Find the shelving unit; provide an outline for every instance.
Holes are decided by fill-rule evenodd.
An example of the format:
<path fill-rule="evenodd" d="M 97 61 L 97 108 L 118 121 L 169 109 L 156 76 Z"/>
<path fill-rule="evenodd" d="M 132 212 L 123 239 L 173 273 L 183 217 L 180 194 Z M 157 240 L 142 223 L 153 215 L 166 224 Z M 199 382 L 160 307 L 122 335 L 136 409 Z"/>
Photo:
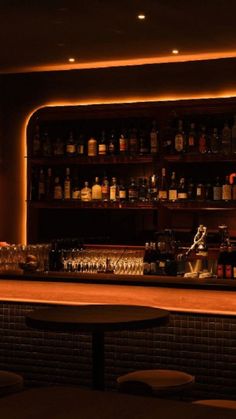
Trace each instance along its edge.
<path fill-rule="evenodd" d="M 189 154 L 171 155 L 165 154 L 161 151 L 157 156 L 148 154 L 143 156 L 120 155 L 89 157 L 85 156 L 69 157 L 31 157 L 33 135 L 36 123 L 47 127 L 52 130 L 60 130 L 63 135 L 71 129 L 75 129 L 77 133 L 83 128 L 87 132 L 99 132 L 105 127 L 109 130 L 113 127 L 117 129 L 122 126 L 133 126 L 141 124 L 151 125 L 151 120 L 156 119 L 158 128 L 162 131 L 170 120 L 181 119 L 188 122 L 197 121 L 210 122 L 211 126 L 220 121 L 231 118 L 236 112 L 236 99 L 212 99 L 166 102 L 135 103 L 131 104 L 54 107 L 40 109 L 32 117 L 28 126 L 27 133 L 28 157 L 27 155 L 28 185 L 27 210 L 27 234 L 29 242 L 47 241 L 53 238 L 72 235 L 93 238 L 101 243 L 134 244 L 142 244 L 153 237 L 153 232 L 166 228 L 187 231 L 192 235 L 199 223 L 205 223 L 212 230 L 217 230 L 218 225 L 224 222 L 229 225 L 230 230 L 236 231 L 236 223 L 233 216 L 236 209 L 236 202 L 212 201 L 154 202 L 139 202 L 135 203 L 125 202 L 85 202 L 69 200 L 53 201 L 30 201 L 31 173 L 34 168 L 49 167 L 53 170 L 59 167 L 64 172 L 66 167 L 77 168 L 85 180 L 87 175 L 92 181 L 95 175 L 102 176 L 104 169 L 109 177 L 116 176 L 132 177 L 148 177 L 154 172 L 159 174 L 162 167 L 166 167 L 169 173 L 173 170 L 188 177 L 192 172 L 196 176 L 206 176 L 218 173 L 230 173 L 236 171 L 236 154 L 225 155 L 221 153 L 213 154 Z"/>

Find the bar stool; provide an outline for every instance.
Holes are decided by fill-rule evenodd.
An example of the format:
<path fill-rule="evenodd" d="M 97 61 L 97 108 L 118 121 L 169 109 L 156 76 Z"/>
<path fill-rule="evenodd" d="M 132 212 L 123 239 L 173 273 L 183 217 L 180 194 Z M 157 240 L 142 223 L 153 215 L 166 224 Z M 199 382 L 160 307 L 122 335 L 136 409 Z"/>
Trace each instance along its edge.
<path fill-rule="evenodd" d="M 22 376 L 12 372 L 0 370 L 0 397 L 14 393 L 22 390 L 23 388 L 23 380 Z"/>
<path fill-rule="evenodd" d="M 235 400 L 219 399 L 209 399 L 205 400 L 198 400 L 191 403 L 195 404 L 209 406 L 214 407 L 218 407 L 231 409 L 236 410 L 236 402 Z"/>
<path fill-rule="evenodd" d="M 188 390 L 192 387 L 195 381 L 195 377 L 191 375 L 184 372 L 173 370 L 167 370 L 156 369 L 152 370 L 144 370 L 136 371 L 120 376 L 117 380 L 119 393 L 120 392 L 132 394 L 149 395 L 161 397 L 162 396 L 176 396 L 181 397 L 186 394 Z"/>

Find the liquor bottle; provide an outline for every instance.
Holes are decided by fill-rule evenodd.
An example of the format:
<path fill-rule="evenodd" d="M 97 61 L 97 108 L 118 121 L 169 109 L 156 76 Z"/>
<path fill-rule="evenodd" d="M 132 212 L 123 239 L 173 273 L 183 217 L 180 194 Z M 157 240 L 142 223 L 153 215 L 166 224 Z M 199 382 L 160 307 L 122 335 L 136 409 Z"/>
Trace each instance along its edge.
<path fill-rule="evenodd" d="M 129 202 L 136 202 L 138 199 L 138 189 L 134 178 L 131 178 L 130 183 L 128 189 L 128 198 Z"/>
<path fill-rule="evenodd" d="M 33 136 L 32 149 L 32 153 L 33 157 L 37 157 L 41 155 L 41 145 L 40 132 L 40 128 L 38 124 L 35 127 L 35 131 Z"/>
<path fill-rule="evenodd" d="M 168 188 L 166 176 L 166 169 L 164 168 L 162 168 L 161 174 L 161 178 L 160 183 L 158 196 L 160 201 L 166 201 L 168 198 Z"/>
<path fill-rule="evenodd" d="M 150 274 L 150 247 L 148 242 L 146 243 L 145 244 L 145 248 L 143 260 L 143 274 L 146 275 Z"/>
<path fill-rule="evenodd" d="M 138 144 L 137 129 L 133 128 L 130 132 L 129 141 L 129 154 L 132 155 L 136 155 L 138 151 Z"/>
<path fill-rule="evenodd" d="M 80 200 L 81 198 L 81 192 L 79 186 L 79 181 L 78 174 L 77 170 L 73 172 L 72 187 L 72 199 L 76 200 Z"/>
<path fill-rule="evenodd" d="M 158 200 L 158 178 L 156 174 L 154 174 L 150 176 L 149 181 L 149 185 L 148 190 L 149 200 L 152 202 L 154 202 Z"/>
<path fill-rule="evenodd" d="M 106 202 L 109 201 L 110 197 L 109 182 L 106 176 L 104 176 L 101 187 L 102 201 Z"/>
<path fill-rule="evenodd" d="M 213 186 L 213 200 L 216 201 L 222 200 L 222 186 L 220 182 L 220 179 L 217 175 L 215 183 Z"/>
<path fill-rule="evenodd" d="M 138 200 L 141 202 L 146 202 L 147 200 L 147 195 L 148 191 L 147 184 L 147 179 L 145 178 L 141 178 L 139 179 L 138 188 Z"/>
<path fill-rule="evenodd" d="M 199 136 L 198 145 L 198 151 L 202 154 L 203 154 L 207 153 L 208 149 L 207 138 L 206 131 L 206 127 L 204 126 L 202 126 L 201 129 Z"/>
<path fill-rule="evenodd" d="M 159 135 L 156 124 L 156 120 L 153 120 L 152 123 L 152 128 L 150 134 L 150 150 L 151 154 L 157 154 L 159 151 Z"/>
<path fill-rule="evenodd" d="M 235 154 L 236 154 L 236 115 L 234 115 L 234 121 L 233 125 L 231 129 L 231 137 L 232 149 L 232 153 Z"/>
<path fill-rule="evenodd" d="M 53 197 L 55 200 L 59 200 L 63 199 L 63 189 L 60 182 L 60 179 L 57 175 L 54 180 L 54 188 Z"/>
<path fill-rule="evenodd" d="M 105 131 L 103 130 L 100 137 L 98 144 L 98 155 L 103 155 L 103 156 L 107 154 L 107 147 L 106 140 Z"/>
<path fill-rule="evenodd" d="M 127 194 L 126 189 L 124 185 L 123 180 L 121 180 L 119 186 L 119 201 L 121 202 L 125 202 L 127 199 Z"/>
<path fill-rule="evenodd" d="M 85 153 L 85 142 L 84 135 L 82 134 L 80 134 L 79 137 L 77 144 L 77 155 L 80 156 L 84 155 Z"/>
<path fill-rule="evenodd" d="M 164 128 L 161 133 L 161 148 L 164 155 L 169 155 L 173 154 L 174 150 L 173 131 L 171 126 L 169 122 L 168 125 L 165 127 Z"/>
<path fill-rule="evenodd" d="M 232 279 L 233 275 L 233 268 L 232 263 L 233 265 L 232 256 L 232 246 L 230 242 L 229 242 L 227 246 L 227 250 L 225 260 L 225 278 L 228 279 Z"/>
<path fill-rule="evenodd" d="M 177 132 L 175 136 L 174 143 L 174 148 L 176 153 L 182 153 L 186 151 L 186 139 L 185 134 L 183 130 L 183 124 L 182 120 L 179 120 L 178 123 L 178 127 Z"/>
<path fill-rule="evenodd" d="M 228 229 L 226 225 L 221 225 L 217 228 L 219 228 L 220 242 L 220 246 L 218 259 L 217 264 L 217 277 L 223 279 L 221 278 L 225 278 L 225 267 L 227 262 L 227 258 L 228 246 L 230 243 L 229 234 Z"/>
<path fill-rule="evenodd" d="M 126 132 L 127 131 L 123 130 L 120 135 L 119 140 L 119 153 L 122 154 L 127 154 L 128 150 L 128 140 L 126 134 Z"/>
<path fill-rule="evenodd" d="M 71 199 L 71 186 L 70 169 L 68 168 L 66 168 L 66 176 L 64 182 L 64 199 Z"/>
<path fill-rule="evenodd" d="M 233 200 L 232 199 L 232 186 L 229 182 L 229 176 L 227 176 L 226 175 L 225 180 L 222 186 L 222 200 L 227 201 Z"/>
<path fill-rule="evenodd" d="M 232 200 L 236 200 L 236 176 L 233 177 L 232 192 Z"/>
<path fill-rule="evenodd" d="M 181 178 L 180 178 L 178 187 L 177 192 L 177 199 L 181 201 L 189 199 L 188 198 L 186 183 L 185 178 L 183 177 Z"/>
<path fill-rule="evenodd" d="M 140 131 L 139 140 L 139 155 L 145 155 L 149 153 L 150 152 L 150 148 L 149 146 L 146 132 L 143 130 Z"/>
<path fill-rule="evenodd" d="M 222 132 L 221 137 L 221 146 L 222 152 L 225 156 L 226 155 L 230 154 L 231 150 L 231 130 L 227 122 L 225 122 Z"/>
<path fill-rule="evenodd" d="M 88 141 L 87 147 L 88 155 L 89 157 L 93 157 L 97 156 L 97 141 L 94 137 L 90 137 Z"/>
<path fill-rule="evenodd" d="M 118 200 L 119 195 L 117 182 L 116 177 L 112 177 L 112 179 L 110 187 L 110 201 L 114 202 Z"/>
<path fill-rule="evenodd" d="M 211 183 L 209 181 L 207 184 L 206 182 L 205 189 L 205 200 L 210 201 L 214 200 L 213 199 L 213 187 Z"/>
<path fill-rule="evenodd" d="M 42 200 L 45 199 L 45 191 L 46 193 L 45 186 L 45 177 L 44 170 L 42 169 L 40 169 L 38 185 L 38 200 Z"/>
<path fill-rule="evenodd" d="M 48 132 L 45 128 L 45 131 L 43 133 L 41 143 L 42 141 L 42 153 L 44 157 L 50 157 L 52 154 L 52 147 L 51 140 L 49 136 Z"/>
<path fill-rule="evenodd" d="M 156 275 L 157 273 L 157 255 L 156 244 L 155 242 L 151 242 L 150 245 L 150 274 L 152 275 Z"/>
<path fill-rule="evenodd" d="M 99 177 L 95 177 L 95 181 L 92 187 L 92 200 L 99 201 L 103 200 L 102 199 L 102 188 L 99 182 Z"/>
<path fill-rule="evenodd" d="M 108 151 L 109 155 L 115 155 L 116 153 L 116 139 L 115 132 L 116 131 L 112 130 L 109 138 L 108 145 Z"/>
<path fill-rule="evenodd" d="M 204 201 L 206 197 L 205 186 L 203 183 L 199 182 L 196 186 L 196 200 L 199 201 Z"/>
<path fill-rule="evenodd" d="M 187 192 L 188 200 L 192 200 L 192 201 L 196 199 L 196 190 L 195 185 L 192 178 L 190 178 L 187 185 Z"/>
<path fill-rule="evenodd" d="M 53 197 L 53 186 L 52 169 L 50 168 L 47 169 L 47 174 L 45 184 L 45 193 L 46 199 L 51 200 Z"/>
<path fill-rule="evenodd" d="M 169 187 L 168 196 L 168 200 L 174 202 L 177 200 L 177 185 L 175 172 L 172 172 L 170 185 Z"/>
<path fill-rule="evenodd" d="M 66 143 L 66 155 L 69 157 L 74 157 L 76 154 L 76 143 L 74 139 L 74 136 L 72 131 L 70 131 Z"/>
<path fill-rule="evenodd" d="M 220 150 L 220 139 L 218 133 L 218 129 L 214 127 L 210 135 L 210 152 L 214 154 L 217 154 Z"/>
<path fill-rule="evenodd" d="M 54 142 L 53 143 L 53 155 L 57 157 L 64 156 L 65 152 L 65 146 L 64 142 L 60 136 L 57 136 Z"/>
<path fill-rule="evenodd" d="M 190 128 L 187 139 L 187 152 L 190 154 L 195 153 L 197 150 L 197 136 L 195 128 L 195 123 L 191 123 L 190 126 Z"/>
<path fill-rule="evenodd" d="M 84 187 L 81 190 L 81 201 L 86 202 L 88 202 L 92 200 L 92 192 L 90 186 L 89 188 L 89 184 L 86 180 L 84 183 Z"/>

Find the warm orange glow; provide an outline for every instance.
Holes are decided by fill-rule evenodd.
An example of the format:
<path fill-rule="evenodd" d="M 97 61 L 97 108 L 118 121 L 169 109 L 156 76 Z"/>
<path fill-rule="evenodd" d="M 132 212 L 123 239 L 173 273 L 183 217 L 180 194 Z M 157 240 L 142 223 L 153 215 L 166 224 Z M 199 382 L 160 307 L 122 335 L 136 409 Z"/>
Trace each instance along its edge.
<path fill-rule="evenodd" d="M 106 99 L 101 97 L 88 100 L 62 101 L 54 101 L 45 103 L 33 109 L 31 113 L 27 115 L 22 125 L 21 142 L 22 146 L 20 159 L 21 158 L 23 170 L 22 185 L 21 184 L 22 200 L 19 206 L 22 208 L 21 215 L 21 242 L 26 244 L 27 240 L 27 233 L 26 229 L 27 221 L 27 207 L 26 203 L 27 195 L 27 165 L 26 161 L 27 151 L 27 143 L 26 130 L 29 122 L 34 113 L 39 110 L 48 107 L 77 106 L 81 106 L 119 104 L 125 104 L 132 103 L 174 101 L 183 100 L 211 99 L 236 97 L 236 90 L 234 91 L 219 92 L 218 94 L 214 94 L 209 93 L 184 96 L 180 94 L 173 96 L 163 96 L 136 96 L 121 98 L 117 97 Z"/>
<path fill-rule="evenodd" d="M 172 52 L 174 54 L 179 54 L 179 50 L 177 49 L 173 49 Z"/>
<path fill-rule="evenodd" d="M 147 17 L 145 15 L 140 13 L 137 17 L 138 17 L 139 20 L 143 20 Z"/>
<path fill-rule="evenodd" d="M 236 51 L 226 51 L 224 52 L 212 52 L 206 53 L 184 54 L 175 54 L 171 53 L 170 55 L 156 57 L 121 59 L 99 61 L 87 62 L 64 64 L 57 64 L 53 63 L 46 65 L 35 66 L 16 68 L 8 68 L 0 72 L 3 74 L 6 73 L 16 73 L 50 71 L 56 71 L 88 69 L 103 68 L 115 67 L 134 66 L 139 66 L 141 65 L 152 64 L 173 63 L 180 62 L 197 61 L 212 60 L 230 58 L 236 58 Z"/>

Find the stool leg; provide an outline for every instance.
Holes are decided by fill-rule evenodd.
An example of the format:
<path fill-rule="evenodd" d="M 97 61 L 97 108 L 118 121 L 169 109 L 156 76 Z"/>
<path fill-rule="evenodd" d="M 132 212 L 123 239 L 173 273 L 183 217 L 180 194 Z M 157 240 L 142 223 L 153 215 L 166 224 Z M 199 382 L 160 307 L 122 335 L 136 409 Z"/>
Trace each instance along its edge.
<path fill-rule="evenodd" d="M 93 332 L 92 337 L 92 378 L 93 386 L 92 384 L 93 389 L 98 390 L 103 390 L 104 388 L 104 333 L 102 332 Z"/>

